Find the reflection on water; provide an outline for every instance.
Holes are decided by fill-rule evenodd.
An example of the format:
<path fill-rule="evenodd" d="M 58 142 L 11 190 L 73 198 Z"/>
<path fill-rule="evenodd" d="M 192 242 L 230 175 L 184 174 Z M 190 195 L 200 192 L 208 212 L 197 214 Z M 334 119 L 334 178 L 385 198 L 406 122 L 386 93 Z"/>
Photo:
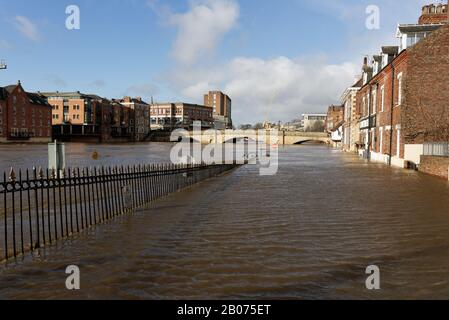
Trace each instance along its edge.
<path fill-rule="evenodd" d="M 136 299 L 199 298 L 447 298 L 449 294 L 449 188 L 447 182 L 417 173 L 364 162 L 353 156 L 319 146 L 285 148 L 280 150 L 280 168 L 277 176 L 260 177 L 257 166 L 245 166 L 235 171 L 159 201 L 133 215 L 124 216 L 43 251 L 41 257 L 29 258 L 0 272 L 0 298 L 132 298 Z M 77 264 L 81 270 L 81 289 L 78 293 L 64 290 L 65 266 Z M 381 291 L 370 292 L 365 289 L 365 268 L 373 263 L 381 268 Z M 117 154 L 128 152 L 117 150 Z"/>
<path fill-rule="evenodd" d="M 127 165 L 157 163 L 167 163 L 170 158 L 170 150 L 173 145 L 168 143 L 144 143 L 110 144 L 112 145 L 102 144 L 66 143 L 66 162 L 67 167 L 78 167 L 112 165 Z M 48 146 L 43 144 L 27 145 L 10 145 L 0 144 L 0 172 L 8 171 L 12 165 L 17 169 L 31 169 L 33 166 L 37 168 L 41 167 L 46 168 L 48 165 Z M 94 152 L 98 153 L 98 160 L 93 159 Z"/>

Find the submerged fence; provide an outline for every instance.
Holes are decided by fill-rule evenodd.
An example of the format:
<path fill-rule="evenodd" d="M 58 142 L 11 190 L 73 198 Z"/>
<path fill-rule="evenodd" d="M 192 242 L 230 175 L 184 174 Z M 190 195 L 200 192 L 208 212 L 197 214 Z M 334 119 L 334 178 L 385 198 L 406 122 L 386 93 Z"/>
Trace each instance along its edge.
<path fill-rule="evenodd" d="M 36 169 L 16 172 L 12 169 L 8 175 L 4 172 L 0 186 L 0 261 L 9 259 L 40 248 L 119 215 L 130 212 L 157 199 L 234 168 L 237 165 L 227 164 L 212 164 L 178 165 L 168 164 L 125 167 L 110 167 L 75 169 L 61 171 Z"/>

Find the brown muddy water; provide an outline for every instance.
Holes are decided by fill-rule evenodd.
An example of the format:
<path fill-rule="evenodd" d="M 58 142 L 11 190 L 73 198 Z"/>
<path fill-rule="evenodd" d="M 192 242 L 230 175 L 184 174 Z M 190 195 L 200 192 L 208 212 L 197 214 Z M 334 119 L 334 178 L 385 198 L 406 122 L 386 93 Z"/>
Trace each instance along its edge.
<path fill-rule="evenodd" d="M 158 201 L 132 215 L 123 216 L 42 251 L 34 256 L 0 269 L 0 298 L 80 299 L 205 299 L 384 299 L 449 298 L 449 183 L 418 173 L 365 162 L 354 156 L 321 146 L 299 146 L 280 148 L 280 167 L 277 175 L 265 177 L 259 175 L 258 167 L 249 165 Z M 81 290 L 74 292 L 65 289 L 65 267 L 76 264 L 81 269 Z M 376 264 L 381 270 L 381 289 L 374 292 L 365 289 L 365 268 Z M 117 153 L 134 160 L 135 155 L 124 149 Z M 167 150 L 161 150 L 160 158 L 168 157 Z M 144 148 L 164 148 L 159 145 Z"/>

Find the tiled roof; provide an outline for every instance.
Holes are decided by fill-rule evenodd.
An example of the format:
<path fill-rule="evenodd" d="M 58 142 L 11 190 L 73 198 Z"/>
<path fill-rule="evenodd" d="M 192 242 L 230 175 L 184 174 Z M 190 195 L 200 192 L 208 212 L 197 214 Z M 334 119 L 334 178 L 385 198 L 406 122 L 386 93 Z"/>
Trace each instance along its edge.
<path fill-rule="evenodd" d="M 6 100 L 7 96 L 7 91 L 2 87 L 0 87 L 0 100 Z"/>
<path fill-rule="evenodd" d="M 38 105 L 42 105 L 46 106 L 51 107 L 48 103 L 46 97 L 43 96 L 39 94 L 35 93 L 28 93 L 27 91 L 27 95 L 30 100 L 31 103 L 34 104 Z"/>

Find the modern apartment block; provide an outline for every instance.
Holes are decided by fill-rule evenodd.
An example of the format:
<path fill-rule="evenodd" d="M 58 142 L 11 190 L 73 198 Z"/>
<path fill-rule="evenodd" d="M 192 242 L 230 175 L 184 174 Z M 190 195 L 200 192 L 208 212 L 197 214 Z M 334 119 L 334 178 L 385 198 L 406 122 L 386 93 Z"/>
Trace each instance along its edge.
<path fill-rule="evenodd" d="M 93 102 L 94 98 L 90 95 L 79 92 L 57 92 L 45 92 L 39 93 L 47 98 L 48 102 L 52 107 L 52 121 L 53 125 L 65 125 L 74 126 L 79 129 L 84 133 L 95 133 L 94 118 L 95 111 L 93 107 Z"/>
<path fill-rule="evenodd" d="M 324 132 L 327 115 L 328 114 L 303 114 L 302 117 L 302 126 L 305 132 Z"/>
<path fill-rule="evenodd" d="M 193 104 L 183 103 L 159 103 L 151 105 L 151 116 L 150 120 L 151 126 L 151 130 L 172 130 L 178 128 L 192 129 L 195 121 L 201 122 L 203 128 L 212 128 L 214 120 L 213 115 L 213 111 L 211 107 Z"/>
<path fill-rule="evenodd" d="M 219 127 L 216 129 L 221 129 L 232 128 L 232 102 L 231 98 L 227 95 L 220 91 L 211 91 L 204 95 L 204 105 L 213 108 L 213 113 L 214 119 Z M 220 128 L 224 126 L 226 128 Z"/>
<path fill-rule="evenodd" d="M 51 106 L 47 103 L 45 98 L 37 94 L 25 92 L 19 80 L 18 85 L 12 85 L 4 87 L 0 87 L 0 142 L 31 142 L 42 143 L 51 141 Z"/>

